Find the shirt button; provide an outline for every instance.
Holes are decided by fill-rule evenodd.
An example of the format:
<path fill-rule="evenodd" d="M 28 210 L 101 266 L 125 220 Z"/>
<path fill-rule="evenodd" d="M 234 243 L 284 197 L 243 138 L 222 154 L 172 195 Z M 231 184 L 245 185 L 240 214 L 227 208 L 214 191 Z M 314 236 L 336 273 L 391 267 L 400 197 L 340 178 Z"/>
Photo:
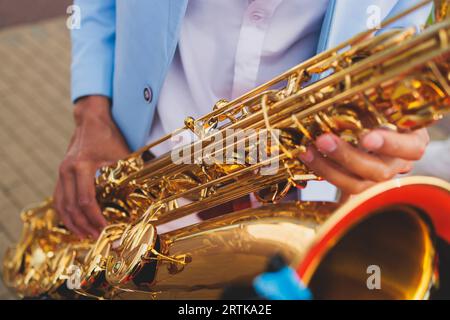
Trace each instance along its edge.
<path fill-rule="evenodd" d="M 143 95 L 144 93 L 144 98 L 147 103 L 151 103 L 152 99 L 152 91 L 151 87 L 145 87 L 144 90 Z"/>

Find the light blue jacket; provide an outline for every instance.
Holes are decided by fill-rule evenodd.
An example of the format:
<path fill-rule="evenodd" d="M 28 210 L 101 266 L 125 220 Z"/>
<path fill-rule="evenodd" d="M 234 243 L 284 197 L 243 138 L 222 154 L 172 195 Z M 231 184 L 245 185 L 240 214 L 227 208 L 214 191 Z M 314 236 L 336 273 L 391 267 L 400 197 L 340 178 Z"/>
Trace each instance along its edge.
<path fill-rule="evenodd" d="M 74 0 L 81 10 L 81 28 L 72 30 L 72 100 L 88 95 L 103 95 L 111 98 L 113 102 L 112 112 L 115 120 L 125 137 L 131 149 L 135 150 L 145 144 L 150 128 L 160 90 L 177 46 L 180 26 L 189 0 Z M 359 32 L 365 30 L 370 13 L 369 6 L 379 6 L 383 18 L 397 14 L 421 0 L 330 0 L 319 41 L 318 52 L 328 49 L 348 39 Z M 421 11 L 397 24 L 398 27 L 424 24 L 432 10 L 431 4 Z"/>

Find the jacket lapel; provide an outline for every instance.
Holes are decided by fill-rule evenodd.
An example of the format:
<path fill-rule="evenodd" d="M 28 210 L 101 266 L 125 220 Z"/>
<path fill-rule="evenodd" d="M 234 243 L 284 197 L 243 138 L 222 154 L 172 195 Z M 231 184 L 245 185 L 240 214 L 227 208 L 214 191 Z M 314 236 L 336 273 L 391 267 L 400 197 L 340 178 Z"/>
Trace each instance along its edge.
<path fill-rule="evenodd" d="M 376 8 L 378 8 L 381 16 L 381 20 L 385 19 L 398 2 L 397 0 L 330 0 L 330 2 L 324 21 L 318 47 L 318 51 L 319 53 L 334 47 L 347 40 L 359 33 L 367 29 L 368 21 Z"/>

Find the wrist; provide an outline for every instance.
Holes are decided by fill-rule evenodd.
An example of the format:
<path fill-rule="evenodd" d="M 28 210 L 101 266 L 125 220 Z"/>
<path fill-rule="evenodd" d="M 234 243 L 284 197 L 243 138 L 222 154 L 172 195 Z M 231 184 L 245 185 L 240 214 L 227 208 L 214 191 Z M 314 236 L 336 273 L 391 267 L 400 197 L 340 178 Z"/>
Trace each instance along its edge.
<path fill-rule="evenodd" d="M 81 98 L 76 101 L 73 112 L 76 124 L 79 125 L 85 120 L 94 118 L 108 122 L 112 121 L 110 106 L 111 106 L 110 100 L 104 96 L 87 96 Z"/>

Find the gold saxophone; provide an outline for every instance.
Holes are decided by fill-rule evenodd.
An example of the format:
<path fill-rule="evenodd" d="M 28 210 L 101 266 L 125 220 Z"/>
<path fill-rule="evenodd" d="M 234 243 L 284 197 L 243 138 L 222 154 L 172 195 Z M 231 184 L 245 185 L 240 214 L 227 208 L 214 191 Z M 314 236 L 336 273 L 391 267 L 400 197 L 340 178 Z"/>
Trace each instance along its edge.
<path fill-rule="evenodd" d="M 64 227 L 56 216 L 51 200 L 22 211 L 23 233 L 16 246 L 9 249 L 4 258 L 3 281 L 21 297 L 124 299 L 220 298 L 225 287 L 237 283 L 248 283 L 264 269 L 272 255 L 281 254 L 318 299 L 425 299 L 445 288 L 449 277 L 448 261 L 450 236 L 450 184 L 435 178 L 411 177 L 380 184 L 342 204 L 317 202 L 281 201 L 292 187 L 303 188 L 308 180 L 319 179 L 297 157 L 319 134 L 330 132 L 357 146 L 359 134 L 373 128 L 384 128 L 403 132 L 428 126 L 450 110 L 450 23 L 447 1 L 435 1 L 436 21 L 418 34 L 416 27 L 386 32 L 373 37 L 374 31 L 367 31 L 333 49 L 316 56 L 233 101 L 219 100 L 212 112 L 198 119 L 187 118 L 184 127 L 108 167 L 103 167 L 96 179 L 97 199 L 109 224 L 97 240 L 89 239 L 80 240 Z M 168 232 L 157 231 L 165 224 L 193 213 L 213 208 L 252 193 L 262 203 L 261 207 L 242 210 Z M 184 152 L 178 162 L 173 162 L 173 153 L 151 158 L 150 149 L 185 131 L 193 133 L 198 139 L 175 150 Z M 374 263 L 382 269 L 381 290 L 368 290 L 366 269 Z M 268 157 L 260 160 L 252 142 L 259 134 L 266 134 L 270 142 L 265 148 Z M 425 1 L 381 25 L 386 26 L 431 2 Z M 261 173 L 271 160 L 280 166 L 269 174 Z M 233 159 L 230 163 L 217 161 L 217 154 Z M 239 144 L 244 146 L 246 157 L 235 151 Z M 232 143 L 223 145 L 225 132 Z M 242 129 L 251 134 L 241 135 Z M 205 148 L 214 152 L 204 154 Z"/>

